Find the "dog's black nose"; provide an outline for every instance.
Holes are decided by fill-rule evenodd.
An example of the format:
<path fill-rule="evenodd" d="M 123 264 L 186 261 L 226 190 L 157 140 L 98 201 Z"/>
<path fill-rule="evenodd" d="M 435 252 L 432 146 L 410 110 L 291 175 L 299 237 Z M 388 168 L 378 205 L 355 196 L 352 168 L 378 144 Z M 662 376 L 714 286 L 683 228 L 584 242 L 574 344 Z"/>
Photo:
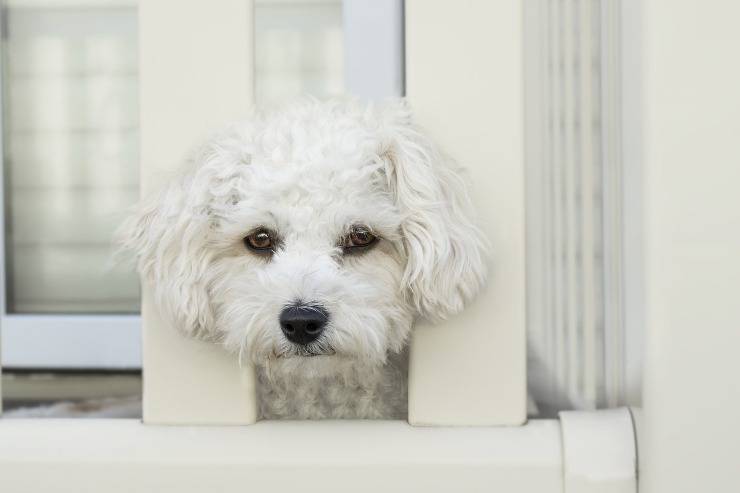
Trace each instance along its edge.
<path fill-rule="evenodd" d="M 323 308 L 316 306 L 291 306 L 284 309 L 280 316 L 280 326 L 287 339 L 297 344 L 306 345 L 316 340 L 323 331 L 328 319 L 328 314 Z"/>

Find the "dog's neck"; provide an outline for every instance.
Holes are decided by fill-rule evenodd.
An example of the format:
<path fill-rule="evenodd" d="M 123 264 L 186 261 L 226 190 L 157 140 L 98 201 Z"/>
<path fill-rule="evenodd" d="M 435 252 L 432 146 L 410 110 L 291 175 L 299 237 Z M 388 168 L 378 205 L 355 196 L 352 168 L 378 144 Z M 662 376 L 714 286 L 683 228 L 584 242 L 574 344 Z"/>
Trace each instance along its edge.
<path fill-rule="evenodd" d="M 334 357 L 293 358 L 274 362 L 258 368 L 258 395 L 262 419 L 407 419 L 407 354 L 389 356 L 386 364 L 381 366 L 365 365 L 357 360 Z"/>

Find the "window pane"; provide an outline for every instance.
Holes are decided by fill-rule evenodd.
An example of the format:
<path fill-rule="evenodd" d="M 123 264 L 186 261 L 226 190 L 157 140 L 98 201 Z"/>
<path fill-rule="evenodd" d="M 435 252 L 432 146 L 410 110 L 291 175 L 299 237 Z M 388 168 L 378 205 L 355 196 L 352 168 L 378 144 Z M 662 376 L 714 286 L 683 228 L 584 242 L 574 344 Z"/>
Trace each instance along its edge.
<path fill-rule="evenodd" d="M 344 90 L 343 57 L 342 10 L 341 0 L 293 0 L 257 0 L 255 7 L 255 47 L 256 101 L 261 104 L 269 104 L 300 95 L 309 94 L 320 98 L 342 94 Z"/>
<path fill-rule="evenodd" d="M 138 280 L 130 266 L 116 266 L 112 260 L 111 236 L 129 206 L 138 199 L 137 6 L 120 2 L 46 2 L 15 0 L 6 5 L 6 39 L 3 64 L 3 89 L 7 299 L 8 312 L 59 313 L 138 312 Z"/>

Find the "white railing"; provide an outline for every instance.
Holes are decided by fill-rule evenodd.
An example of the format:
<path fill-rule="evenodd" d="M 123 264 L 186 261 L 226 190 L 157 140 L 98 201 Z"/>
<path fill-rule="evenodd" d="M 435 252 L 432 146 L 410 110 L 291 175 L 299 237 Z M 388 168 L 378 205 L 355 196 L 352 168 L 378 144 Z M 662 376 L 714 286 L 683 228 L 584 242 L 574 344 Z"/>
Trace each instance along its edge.
<path fill-rule="evenodd" d="M 525 419 L 525 369 L 524 216 L 521 13 L 518 2 L 474 2 L 469 8 L 459 9 L 450 4 L 406 1 L 406 59 L 407 93 L 423 125 L 472 172 L 475 198 L 483 211 L 501 211 L 494 220 L 484 217 L 485 226 L 500 259 L 488 291 L 463 315 L 441 325 L 418 327 L 412 342 L 409 384 L 409 414 L 412 424 L 521 424 Z M 252 3 L 239 0 L 183 5 L 161 0 L 148 0 L 140 5 L 142 177 L 144 195 L 152 190 L 166 178 L 194 142 L 203 138 L 206 132 L 246 113 L 253 99 Z M 206 343 L 185 339 L 159 317 L 146 286 L 143 291 L 143 321 L 144 421 L 148 423 L 251 423 L 257 419 L 253 368 L 238 366 L 235 358 Z M 442 25 L 449 36 L 439 37 L 438 27 Z M 449 121 L 465 123 L 449 126 Z"/>
<path fill-rule="evenodd" d="M 626 411 L 561 415 L 560 421 L 540 420 L 513 427 L 414 427 L 402 422 L 261 422 L 251 426 L 156 426 L 152 424 L 246 424 L 256 421 L 253 373 L 214 346 L 185 339 L 163 323 L 145 288 L 144 305 L 145 425 L 135 421 L 0 421 L 0 486 L 3 491 L 241 491 L 245 489 L 321 491 L 423 491 L 482 490 L 521 492 L 634 492 L 636 481 L 632 421 Z M 647 491 L 737 491 L 738 398 L 739 322 L 736 297 L 740 246 L 736 184 L 739 180 L 737 162 L 738 71 L 730 66 L 739 35 L 735 23 L 740 7 L 732 3 L 707 9 L 697 1 L 654 0 L 647 6 L 645 63 L 646 157 L 649 343 L 644 437 Z M 497 262 L 489 291 L 466 314 L 438 327 L 419 327 L 412 347 L 410 421 L 416 424 L 512 424 L 524 421 L 524 293 L 521 4 L 517 0 L 454 2 L 411 0 L 406 1 L 407 89 L 423 124 L 471 169 L 484 218 L 497 220 L 486 228 L 496 247 Z M 207 3 L 146 0 L 141 3 L 143 161 L 145 190 L 152 190 L 176 165 L 189 146 L 209 130 L 245 113 L 251 104 L 251 3 L 243 0 L 220 0 Z"/>

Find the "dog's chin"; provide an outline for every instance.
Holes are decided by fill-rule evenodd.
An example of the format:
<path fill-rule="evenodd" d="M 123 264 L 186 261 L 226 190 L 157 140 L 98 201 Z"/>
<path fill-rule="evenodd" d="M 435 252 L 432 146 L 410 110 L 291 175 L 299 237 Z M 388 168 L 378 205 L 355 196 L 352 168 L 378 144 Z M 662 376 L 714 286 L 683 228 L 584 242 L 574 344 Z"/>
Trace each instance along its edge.
<path fill-rule="evenodd" d="M 382 366 L 384 362 L 371 360 L 350 355 L 343 355 L 333 351 L 322 353 L 285 353 L 254 361 L 255 365 L 262 369 L 266 375 L 284 375 L 288 374 L 296 378 L 319 378 L 344 374 L 349 370 L 356 370 L 360 368 L 368 368 Z"/>

